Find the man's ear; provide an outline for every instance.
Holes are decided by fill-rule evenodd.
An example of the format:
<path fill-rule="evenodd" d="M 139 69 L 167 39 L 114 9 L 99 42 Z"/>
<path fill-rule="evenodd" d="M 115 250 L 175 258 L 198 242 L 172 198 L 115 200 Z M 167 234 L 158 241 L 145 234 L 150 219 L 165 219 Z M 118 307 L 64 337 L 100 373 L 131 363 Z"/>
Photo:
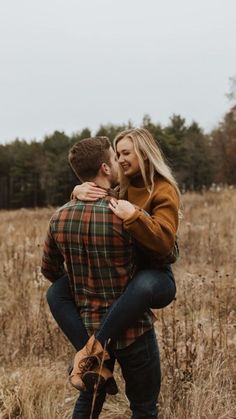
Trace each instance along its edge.
<path fill-rule="evenodd" d="M 110 168 L 106 163 L 102 163 L 100 170 L 101 170 L 102 174 L 106 175 L 110 175 Z"/>

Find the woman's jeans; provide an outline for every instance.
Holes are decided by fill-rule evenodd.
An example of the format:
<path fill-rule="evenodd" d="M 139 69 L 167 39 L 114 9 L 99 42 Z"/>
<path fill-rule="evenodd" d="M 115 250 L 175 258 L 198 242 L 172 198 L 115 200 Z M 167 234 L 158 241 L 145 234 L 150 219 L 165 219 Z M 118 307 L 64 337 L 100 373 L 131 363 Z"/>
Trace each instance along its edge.
<path fill-rule="evenodd" d="M 138 272 L 130 282 L 120 297 L 112 305 L 104 317 L 99 328 L 96 333 L 96 338 L 103 344 L 109 339 L 113 340 L 120 336 L 125 330 L 137 322 L 142 316 L 145 311 L 149 309 L 159 309 L 168 305 L 175 298 L 176 288 L 173 274 L 171 266 L 167 265 L 160 270 L 143 270 Z M 75 348 L 76 350 L 80 350 L 86 343 L 88 339 L 88 335 L 80 315 L 79 310 L 75 303 L 71 293 L 68 277 L 65 275 L 54 282 L 47 292 L 47 299 L 51 312 L 59 326 Z"/>

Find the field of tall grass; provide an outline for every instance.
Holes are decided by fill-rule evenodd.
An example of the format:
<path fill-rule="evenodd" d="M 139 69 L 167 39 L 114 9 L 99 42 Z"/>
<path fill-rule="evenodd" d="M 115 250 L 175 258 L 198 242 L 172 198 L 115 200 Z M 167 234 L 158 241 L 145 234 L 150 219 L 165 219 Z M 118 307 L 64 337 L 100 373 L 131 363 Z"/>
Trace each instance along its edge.
<path fill-rule="evenodd" d="M 188 193 L 184 195 L 184 217 L 181 223 L 179 238 L 181 256 L 174 268 L 178 289 L 177 298 L 171 305 L 163 310 L 156 311 L 158 319 L 155 325 L 161 353 L 162 369 L 162 387 L 159 403 L 160 419 L 236 419 L 236 388 L 235 384 L 236 370 L 235 356 L 236 352 L 236 300 L 235 296 L 236 282 L 236 189 L 226 189 L 218 192 L 207 192 L 203 194 Z M 49 312 L 45 299 L 45 292 L 49 284 L 40 273 L 41 252 L 48 221 L 53 212 L 53 208 L 47 209 L 8 211 L 0 211 L 0 327 L 1 331 L 0 352 L 0 419 L 22 418 L 27 419 L 69 419 L 77 396 L 77 391 L 67 384 L 67 366 L 74 353 L 73 349 L 57 327 Z M 123 381 L 118 366 L 115 373 L 120 389 L 118 396 L 108 396 L 101 419 L 116 418 L 130 418 L 130 413 L 124 391 Z"/>

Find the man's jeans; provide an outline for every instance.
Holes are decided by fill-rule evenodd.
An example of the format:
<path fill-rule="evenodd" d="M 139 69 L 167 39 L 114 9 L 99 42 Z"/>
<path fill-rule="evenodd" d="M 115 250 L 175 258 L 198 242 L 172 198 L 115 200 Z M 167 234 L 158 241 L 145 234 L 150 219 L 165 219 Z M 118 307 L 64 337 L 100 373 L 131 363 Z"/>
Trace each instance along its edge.
<path fill-rule="evenodd" d="M 153 328 L 141 336 L 133 343 L 126 348 L 114 351 L 114 356 L 120 364 L 126 387 L 126 394 L 129 400 L 132 413 L 132 419 L 156 419 L 158 414 L 157 409 L 157 402 L 160 389 L 160 377 L 161 379 L 159 353 L 155 333 Z M 82 392 L 76 403 L 73 415 L 73 419 L 89 419 L 90 415 L 92 401 L 92 397 L 91 393 L 86 392 Z M 93 413 L 93 419 L 97 419 L 102 409 L 106 394 L 103 390 L 96 399 L 95 407 Z M 110 362 L 114 364 L 114 359 Z"/>

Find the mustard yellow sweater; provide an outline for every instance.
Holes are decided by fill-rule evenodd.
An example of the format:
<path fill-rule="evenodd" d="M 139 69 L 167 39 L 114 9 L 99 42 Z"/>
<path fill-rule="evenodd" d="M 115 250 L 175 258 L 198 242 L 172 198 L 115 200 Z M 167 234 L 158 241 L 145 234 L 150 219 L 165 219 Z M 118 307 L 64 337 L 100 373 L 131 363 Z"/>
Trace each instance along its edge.
<path fill-rule="evenodd" d="M 124 228 L 136 239 L 139 244 L 163 257 L 167 256 L 171 251 L 175 242 L 178 225 L 178 213 L 180 202 L 179 197 L 174 187 L 166 180 L 158 175 L 155 181 L 155 186 L 151 196 L 145 187 L 138 187 L 131 184 L 128 189 L 127 200 L 138 207 L 132 216 L 124 220 Z M 148 214 L 143 211 L 144 209 Z"/>

